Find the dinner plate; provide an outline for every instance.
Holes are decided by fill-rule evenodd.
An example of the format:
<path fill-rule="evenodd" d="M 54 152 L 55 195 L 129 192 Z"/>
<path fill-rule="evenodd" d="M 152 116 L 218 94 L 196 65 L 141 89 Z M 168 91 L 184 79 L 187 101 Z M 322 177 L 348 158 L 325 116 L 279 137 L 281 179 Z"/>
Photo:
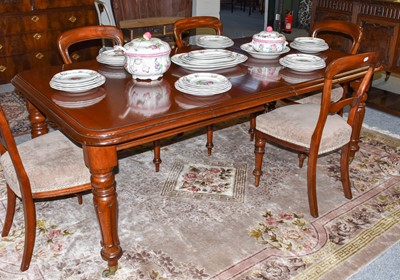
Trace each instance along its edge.
<path fill-rule="evenodd" d="M 206 35 L 204 36 L 200 36 L 198 39 L 196 44 L 201 47 L 208 48 L 226 48 L 231 46 L 235 43 L 229 38 L 225 36 L 219 35 Z"/>
<path fill-rule="evenodd" d="M 320 38 L 310 37 L 298 37 L 294 39 L 294 40 L 290 45 L 292 48 L 300 51 L 306 53 L 315 53 L 327 50 L 329 48 L 328 44 L 324 40 Z"/>
<path fill-rule="evenodd" d="M 96 60 L 100 63 L 112 66 L 124 66 L 126 59 L 124 53 L 120 50 L 116 50 L 112 49 L 114 50 L 109 50 L 99 53 L 99 54 L 96 58 Z"/>
<path fill-rule="evenodd" d="M 182 56 L 187 58 L 187 54 L 184 53 L 180 54 L 176 54 L 171 57 L 171 61 L 176 64 L 188 70 L 195 71 L 211 71 L 229 68 L 237 65 L 246 61 L 248 57 L 244 55 L 235 52 L 227 51 L 223 53 L 216 52 L 206 52 L 206 55 L 201 56 L 199 51 L 193 51 L 192 57 L 197 57 L 199 63 L 194 62 L 188 63 L 183 59 L 182 61 Z M 233 60 L 229 61 L 213 63 L 213 59 L 220 58 L 223 57 L 233 56 Z M 207 54 L 209 54 L 215 58 L 210 58 Z M 188 53 L 191 54 L 192 52 Z"/>
<path fill-rule="evenodd" d="M 93 70 L 85 69 L 74 69 L 76 70 L 71 70 L 60 72 L 56 74 L 52 77 L 51 81 L 65 84 L 69 84 L 74 83 L 74 84 L 87 82 L 96 78 L 100 75 L 99 73 Z"/>
<path fill-rule="evenodd" d="M 307 72 L 317 70 L 326 67 L 326 65 L 325 61 L 321 58 L 317 56 L 308 54 L 289 54 L 279 60 L 280 64 L 293 70 L 301 72 Z"/>
<path fill-rule="evenodd" d="M 190 87 L 202 89 L 205 88 L 223 88 L 227 87 L 230 83 L 228 79 L 222 75 L 217 74 L 213 73 L 193 73 L 195 74 L 191 74 L 181 77 L 179 80 L 180 83 L 185 86 Z"/>
<path fill-rule="evenodd" d="M 290 49 L 289 47 L 285 47 L 283 51 L 278 53 L 273 53 L 261 52 L 254 50 L 254 49 L 251 44 L 252 43 L 248 43 L 241 45 L 240 48 L 248 53 L 255 58 L 262 59 L 274 59 L 280 56 L 281 55 L 286 53 L 290 51 Z"/>
<path fill-rule="evenodd" d="M 299 43 L 302 44 L 321 45 L 325 45 L 326 43 L 324 39 L 313 37 L 296 37 L 293 42 Z"/>
<path fill-rule="evenodd" d="M 87 83 L 82 84 L 78 82 L 76 82 L 73 84 L 62 84 L 50 82 L 50 86 L 54 89 L 72 93 L 79 93 L 87 91 L 95 88 L 100 86 L 105 83 L 106 79 L 103 75 L 99 74 L 97 75 L 101 75 L 91 83 L 87 84 Z"/>
<path fill-rule="evenodd" d="M 184 76 L 180 78 L 175 82 L 175 86 L 178 90 L 188 94 L 199 96 L 209 96 L 223 93 L 231 89 L 232 85 L 229 80 L 225 77 L 221 75 L 214 73 L 195 73 Z"/>

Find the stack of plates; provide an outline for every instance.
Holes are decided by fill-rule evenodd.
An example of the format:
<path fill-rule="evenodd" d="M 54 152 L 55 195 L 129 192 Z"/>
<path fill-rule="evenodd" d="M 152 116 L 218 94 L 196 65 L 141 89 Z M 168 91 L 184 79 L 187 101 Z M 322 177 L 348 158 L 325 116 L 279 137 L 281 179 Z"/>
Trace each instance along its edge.
<path fill-rule="evenodd" d="M 119 67 L 124 66 L 126 59 L 123 51 L 121 50 L 117 50 L 111 49 L 113 50 L 107 50 L 103 52 L 99 53 L 99 54 L 96 58 L 96 59 L 99 63 L 106 64 L 106 65 Z"/>
<path fill-rule="evenodd" d="M 305 53 L 315 53 L 327 50 L 329 47 L 328 45 L 323 39 L 311 37 L 299 37 L 294 39 L 294 41 L 289 45 L 293 48 Z"/>
<path fill-rule="evenodd" d="M 253 48 L 251 43 L 248 43 L 241 45 L 240 48 L 248 53 L 255 58 L 262 59 L 274 59 L 280 56 L 281 55 L 286 53 L 290 51 L 290 48 L 286 47 L 284 49 L 282 52 L 275 53 L 261 52 L 257 51 Z"/>
<path fill-rule="evenodd" d="M 247 60 L 247 56 L 234 52 L 226 50 L 218 49 L 207 49 L 205 50 L 198 50 L 187 53 L 176 54 L 171 57 L 172 62 L 186 69 L 194 71 L 211 71 L 233 67 Z"/>
<path fill-rule="evenodd" d="M 303 72 L 307 72 L 316 70 L 321 69 L 326 67 L 326 64 L 324 60 L 318 56 L 306 54 L 289 54 L 279 60 L 280 64 L 285 67 L 289 68 L 296 71 Z"/>
<path fill-rule="evenodd" d="M 182 77 L 178 79 L 175 83 L 175 88 L 182 92 L 193 95 L 200 96 L 209 96 L 223 93 L 231 89 L 232 85 L 230 81 L 225 77 L 221 75 L 213 73 L 194 73 Z"/>
<path fill-rule="evenodd" d="M 105 83 L 106 78 L 98 72 L 92 70 L 84 69 L 75 69 L 77 70 L 72 70 L 60 72 L 53 76 L 50 82 L 50 87 L 59 90 L 69 92 L 83 92 L 100 86 Z"/>
<path fill-rule="evenodd" d="M 204 35 L 206 36 L 201 36 L 197 39 L 197 43 L 196 44 L 201 47 L 208 48 L 216 49 L 221 48 L 226 48 L 231 46 L 235 43 L 229 38 L 225 36 L 217 35 Z"/>
<path fill-rule="evenodd" d="M 95 104 L 99 102 L 105 98 L 106 94 L 104 88 L 97 88 L 86 92 L 70 95 L 72 94 L 67 94 L 59 92 L 55 93 L 52 97 L 53 101 L 60 106 L 67 108 L 80 108 L 90 106 Z"/>

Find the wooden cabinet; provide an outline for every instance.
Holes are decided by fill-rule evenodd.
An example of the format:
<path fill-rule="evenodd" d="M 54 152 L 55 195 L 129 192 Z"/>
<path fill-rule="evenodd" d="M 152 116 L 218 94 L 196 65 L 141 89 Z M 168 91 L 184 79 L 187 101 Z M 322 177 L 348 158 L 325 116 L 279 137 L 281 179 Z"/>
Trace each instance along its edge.
<path fill-rule="evenodd" d="M 375 50 L 380 51 L 382 56 L 382 62 L 387 72 L 391 72 L 400 73 L 400 2 L 395 0 L 378 1 L 366 0 L 362 1 L 358 0 L 354 1 L 342 0 L 313 0 L 311 22 L 327 19 L 336 19 L 354 22 L 362 26 L 364 30 L 359 52 L 363 52 Z"/>
<path fill-rule="evenodd" d="M 27 69 L 40 67 L 44 65 L 54 65 L 63 63 L 59 55 L 57 47 L 57 38 L 63 31 L 81 26 L 98 24 L 97 14 L 93 4 L 93 0 L 59 0 L 55 1 L 49 0 L 8 0 L 0 4 L 0 84 L 7 83 L 12 79 L 14 75 L 20 71 Z M 77 61 L 93 55 L 91 51 L 77 51 L 74 55 Z"/>

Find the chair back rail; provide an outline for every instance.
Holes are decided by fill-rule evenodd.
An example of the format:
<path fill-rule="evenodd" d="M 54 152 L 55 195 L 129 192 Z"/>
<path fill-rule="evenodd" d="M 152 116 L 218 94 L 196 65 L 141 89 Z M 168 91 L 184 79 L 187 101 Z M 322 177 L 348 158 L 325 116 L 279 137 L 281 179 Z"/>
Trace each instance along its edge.
<path fill-rule="evenodd" d="M 123 33 L 120 29 L 114 26 L 87 26 L 78 28 L 71 29 L 61 34 L 58 40 L 58 48 L 63 61 L 66 64 L 71 64 L 72 60 L 68 51 L 70 46 L 77 43 L 87 41 L 99 39 L 109 39 L 113 41 L 116 45 L 122 45 L 124 41 Z"/>

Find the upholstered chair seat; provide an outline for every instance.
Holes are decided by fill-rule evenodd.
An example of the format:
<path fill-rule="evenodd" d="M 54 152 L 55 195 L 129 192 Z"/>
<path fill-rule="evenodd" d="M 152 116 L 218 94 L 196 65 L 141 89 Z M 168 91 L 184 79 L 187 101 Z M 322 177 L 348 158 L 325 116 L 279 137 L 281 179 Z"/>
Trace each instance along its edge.
<path fill-rule="evenodd" d="M 321 106 L 314 104 L 293 104 L 295 105 L 285 106 L 272 111 L 266 114 L 259 115 L 256 119 L 256 129 L 275 138 L 289 142 L 309 149 L 312 135 L 317 124 Z M 328 116 L 323 132 L 319 149 L 319 154 L 323 154 L 337 149 L 347 144 L 350 140 L 352 131 L 352 127 L 348 124 L 344 118 L 336 114 Z"/>
<path fill-rule="evenodd" d="M 255 141 L 255 167 L 253 171 L 255 178 L 255 186 L 259 186 L 262 170 L 263 157 L 266 151 L 265 147 L 266 143 L 274 143 L 296 152 L 300 155 L 308 156 L 307 167 L 307 189 L 310 214 L 314 217 L 318 217 L 318 210 L 316 186 L 317 162 L 319 155 L 341 149 L 340 164 L 340 172 L 343 191 L 346 198 L 352 199 L 349 169 L 353 139 L 355 142 L 360 130 L 364 114 L 366 95 L 370 82 L 379 60 L 379 55 L 376 51 L 367 53 L 345 56 L 332 61 L 325 70 L 324 83 L 320 104 L 295 104 L 284 106 L 267 113 L 257 116 L 256 120 Z M 358 86 L 352 95 L 344 97 L 335 102 L 331 98 L 335 80 L 338 75 L 358 68 L 367 69 L 358 82 L 353 84 Z M 347 118 L 337 113 L 346 107 L 350 109 Z"/>
<path fill-rule="evenodd" d="M 8 235 L 13 224 L 17 197 L 21 200 L 23 206 L 25 230 L 25 237 L 20 270 L 24 271 L 28 269 L 32 258 L 36 235 L 36 211 L 35 202 L 40 199 L 53 199 L 73 195 L 77 195 L 79 204 L 82 204 L 82 194 L 92 189 L 90 178 L 91 174 L 84 162 L 83 150 L 59 131 L 54 131 L 26 141 L 17 146 L 3 111 L 0 105 L 0 158 L 7 189 L 7 207 L 1 234 L 2 238 Z"/>
<path fill-rule="evenodd" d="M 59 131 L 54 131 L 18 145 L 18 150 L 26 172 L 30 180 L 31 189 L 33 193 L 49 192 L 68 188 L 90 183 L 90 173 L 84 162 L 82 149 L 77 146 Z M 1 156 L 0 161 L 2 165 L 4 175 L 8 185 L 17 196 L 21 197 L 19 181 L 8 151 Z"/>

